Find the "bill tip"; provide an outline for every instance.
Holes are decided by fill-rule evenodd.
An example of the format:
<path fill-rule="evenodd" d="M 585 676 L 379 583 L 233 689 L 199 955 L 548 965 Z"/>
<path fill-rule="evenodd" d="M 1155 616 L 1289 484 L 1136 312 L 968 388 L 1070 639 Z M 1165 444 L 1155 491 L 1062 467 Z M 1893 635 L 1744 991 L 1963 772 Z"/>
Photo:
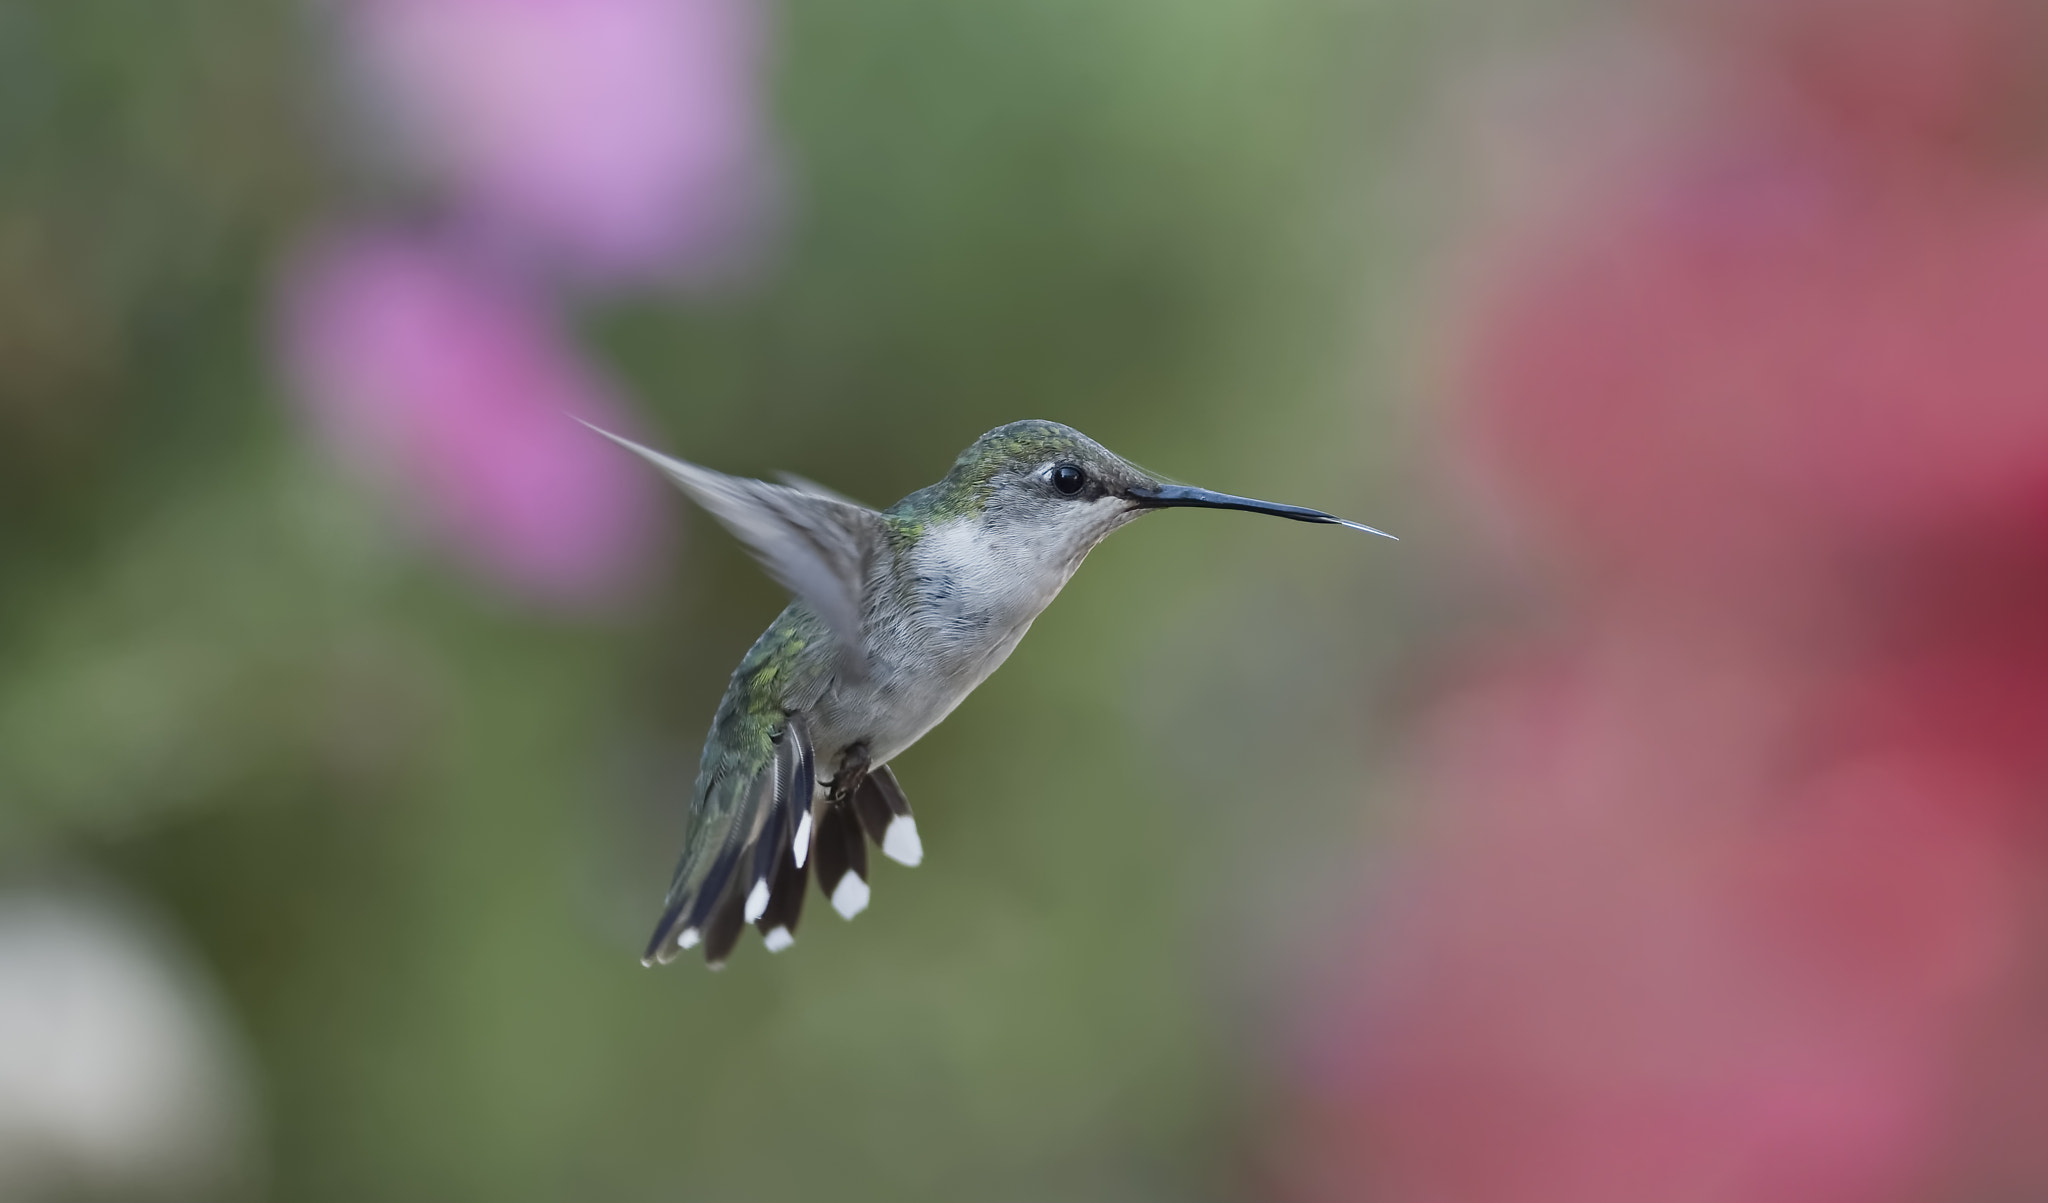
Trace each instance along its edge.
<path fill-rule="evenodd" d="M 1400 541 L 1398 537 L 1379 529 L 1360 523 L 1339 518 L 1338 523 L 1348 528 L 1396 541 Z"/>

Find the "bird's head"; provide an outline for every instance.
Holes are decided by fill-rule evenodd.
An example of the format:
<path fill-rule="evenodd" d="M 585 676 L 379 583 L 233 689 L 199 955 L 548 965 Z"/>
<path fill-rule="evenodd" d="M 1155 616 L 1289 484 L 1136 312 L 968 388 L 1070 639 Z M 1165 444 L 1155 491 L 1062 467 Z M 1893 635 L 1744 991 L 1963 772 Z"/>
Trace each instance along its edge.
<path fill-rule="evenodd" d="M 891 511 L 928 528 L 971 516 L 979 537 L 1050 565 L 1072 565 L 1120 526 L 1156 509 L 1184 507 L 1236 509 L 1302 521 L 1343 525 L 1378 535 L 1385 533 L 1318 511 L 1170 483 L 1132 464 L 1075 429 L 1045 420 L 1013 422 L 984 434 L 961 454 L 943 481 L 906 499 Z"/>

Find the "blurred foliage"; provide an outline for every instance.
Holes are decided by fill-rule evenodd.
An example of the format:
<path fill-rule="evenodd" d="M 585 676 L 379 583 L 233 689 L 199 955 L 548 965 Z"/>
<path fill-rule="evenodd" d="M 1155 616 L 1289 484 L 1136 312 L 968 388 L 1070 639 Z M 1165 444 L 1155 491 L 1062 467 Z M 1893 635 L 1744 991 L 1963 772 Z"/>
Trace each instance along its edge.
<path fill-rule="evenodd" d="M 1260 1102 L 1255 1009 L 1332 870 L 1328 840 L 1372 754 L 1373 677 L 1428 608 L 1390 547 L 1233 516 L 1165 516 L 1106 546 L 1007 668 L 898 766 L 925 827 L 926 866 L 881 868 L 872 911 L 846 926 L 815 898 L 795 950 L 771 960 L 751 937 L 727 973 L 641 970 L 636 956 L 676 851 L 695 752 L 726 673 L 782 600 L 726 536 L 690 514 L 682 559 L 645 608 L 606 628 L 531 615 L 440 566 L 308 443 L 272 376 L 269 304 L 278 263 L 341 189 L 310 13 L 278 0 L 20 0 L 0 7 L 0 854 L 11 867 L 89 861 L 158 899 L 204 952 L 256 1050 L 271 1135 L 271 1192 L 285 1199 L 1200 1199 L 1235 1195 Z M 1408 534 L 1390 307 L 1411 283 L 1418 219 L 1390 202 L 1438 33 L 1418 0 L 1062 0 L 798 2 L 777 12 L 775 110 L 792 177 L 786 244 L 764 282 L 737 296 L 666 299 L 584 313 L 582 335 L 670 447 L 730 471 L 793 470 L 879 504 L 930 481 L 977 432 L 1020 416 L 1058 418 L 1177 478 L 1339 510 Z"/>

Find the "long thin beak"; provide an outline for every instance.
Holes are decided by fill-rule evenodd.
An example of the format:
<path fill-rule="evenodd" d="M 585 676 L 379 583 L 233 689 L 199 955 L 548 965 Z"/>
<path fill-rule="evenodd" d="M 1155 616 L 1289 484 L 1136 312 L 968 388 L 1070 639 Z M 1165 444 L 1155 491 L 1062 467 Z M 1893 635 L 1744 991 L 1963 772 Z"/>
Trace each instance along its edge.
<path fill-rule="evenodd" d="M 1192 507 L 1241 510 L 1313 523 L 1334 524 L 1398 541 L 1397 537 L 1380 530 L 1317 510 L 1232 495 L 1189 486 L 1173 485 L 1134 486 L 1126 490 L 1127 496 L 1148 508 Z"/>

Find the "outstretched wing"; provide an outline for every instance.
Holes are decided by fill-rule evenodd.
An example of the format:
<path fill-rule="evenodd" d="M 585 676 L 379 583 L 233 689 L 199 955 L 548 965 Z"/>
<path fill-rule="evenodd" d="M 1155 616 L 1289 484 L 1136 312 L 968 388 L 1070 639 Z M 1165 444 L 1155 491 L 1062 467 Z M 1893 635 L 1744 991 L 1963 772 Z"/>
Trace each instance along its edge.
<path fill-rule="evenodd" d="M 729 758 L 700 775 L 684 852 L 643 963 L 667 963 L 701 942 L 707 964 L 722 967 L 745 923 L 760 923 L 772 952 L 787 946 L 793 935 L 808 874 L 805 854 L 811 834 L 809 816 L 816 785 L 814 752 L 808 731 L 799 716 L 789 716 L 778 731 L 764 732 L 765 755 Z"/>
<path fill-rule="evenodd" d="M 871 561 L 882 538 L 882 520 L 875 511 L 812 486 L 794 487 L 727 475 L 672 458 L 594 426 L 590 428 L 650 461 L 749 547 L 771 576 L 804 600 L 830 628 L 843 651 L 859 649 L 862 599 Z"/>
<path fill-rule="evenodd" d="M 785 485 L 798 491 L 861 508 L 861 503 L 817 482 L 794 473 L 785 471 L 777 473 L 778 479 Z"/>

